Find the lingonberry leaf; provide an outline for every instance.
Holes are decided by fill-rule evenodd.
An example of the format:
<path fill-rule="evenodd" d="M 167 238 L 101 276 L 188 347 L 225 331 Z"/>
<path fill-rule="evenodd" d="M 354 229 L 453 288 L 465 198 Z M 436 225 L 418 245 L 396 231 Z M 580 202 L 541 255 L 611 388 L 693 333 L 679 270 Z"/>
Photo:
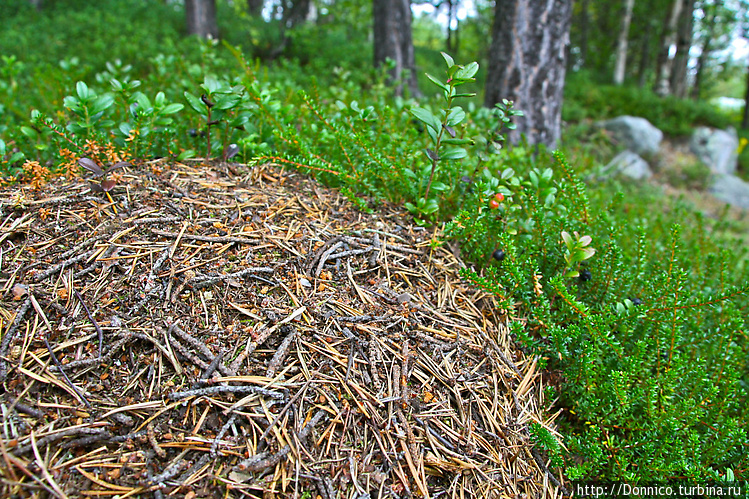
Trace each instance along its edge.
<path fill-rule="evenodd" d="M 98 176 L 104 175 L 104 171 L 92 160 L 88 158 L 84 157 L 78 160 L 79 165 L 84 168 Z"/>

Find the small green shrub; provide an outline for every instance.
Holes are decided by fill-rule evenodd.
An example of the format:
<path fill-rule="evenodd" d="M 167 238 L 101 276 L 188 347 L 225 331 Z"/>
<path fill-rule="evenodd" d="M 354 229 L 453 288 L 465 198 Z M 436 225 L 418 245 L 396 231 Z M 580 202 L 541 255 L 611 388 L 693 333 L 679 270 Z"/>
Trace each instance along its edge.
<path fill-rule="evenodd" d="M 671 97 L 663 98 L 648 90 L 630 86 L 619 86 L 595 84 L 583 74 L 569 74 L 565 89 L 565 101 L 563 107 L 563 120 L 573 122 L 579 122 L 587 119 L 600 120 L 623 115 L 631 115 L 645 118 L 666 134 L 672 136 L 681 136 L 690 135 L 695 126 L 701 125 L 724 129 L 733 123 L 732 116 L 719 110 L 714 106 L 706 102 Z"/>
<path fill-rule="evenodd" d="M 590 202 L 585 187 L 562 156 L 555 153 L 553 167 L 522 172 L 525 165 L 511 171 L 512 161 L 499 178 L 486 171 L 468 206 L 446 229 L 446 236 L 462 240 L 462 250 L 479 266 L 463 270 L 464 277 L 495 296 L 498 306 L 510 317 L 522 317 L 524 322 L 514 322 L 513 331 L 530 352 L 544 357 L 549 368 L 561 371 L 565 379 L 560 387 L 560 407 L 565 409 L 563 425 L 568 456 L 567 476 L 574 479 L 633 480 L 650 481 L 677 478 L 709 479 L 719 477 L 727 468 L 744 469 L 747 464 L 747 342 L 743 309 L 747 304 L 748 283 L 729 269 L 730 253 L 709 241 L 701 230 L 693 230 L 686 239 L 677 224 L 667 228 L 667 219 L 685 219 L 687 208 L 676 205 L 673 213 L 649 219 L 619 196 L 615 203 Z M 499 210 L 487 210 L 486 201 L 497 190 L 505 193 L 506 204 Z M 502 259 L 489 257 L 501 249 Z M 542 153 L 540 163 L 552 161 Z"/>

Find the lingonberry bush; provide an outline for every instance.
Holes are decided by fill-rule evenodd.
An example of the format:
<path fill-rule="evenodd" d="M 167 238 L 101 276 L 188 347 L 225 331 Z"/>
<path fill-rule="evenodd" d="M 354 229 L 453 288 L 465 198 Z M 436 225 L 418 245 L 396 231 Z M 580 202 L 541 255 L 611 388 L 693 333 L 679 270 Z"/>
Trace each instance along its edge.
<path fill-rule="evenodd" d="M 562 155 L 541 153 L 524 181 L 506 160 L 499 176 L 486 169 L 465 208 L 446 228 L 446 235 L 463 242 L 462 249 L 475 266 L 464 269 L 464 277 L 494 295 L 498 306 L 508 315 L 514 333 L 530 352 L 544 358 L 548 369 L 561 373 L 557 407 L 563 409 L 568 478 L 579 479 L 663 480 L 672 478 L 717 479 L 728 470 L 744 470 L 747 464 L 746 387 L 747 345 L 744 322 L 748 284 L 729 270 L 730 255 L 718 246 L 694 240 L 684 241 L 678 224 L 671 225 L 665 242 L 651 236 L 663 232 L 662 221 L 641 218 L 633 225 L 623 195 L 608 205 L 589 201 L 586 188 Z M 508 201 L 496 207 L 491 204 L 498 190 Z M 550 167 L 539 172 L 537 163 L 547 163 Z M 503 258 L 491 258 L 499 250 Z"/>

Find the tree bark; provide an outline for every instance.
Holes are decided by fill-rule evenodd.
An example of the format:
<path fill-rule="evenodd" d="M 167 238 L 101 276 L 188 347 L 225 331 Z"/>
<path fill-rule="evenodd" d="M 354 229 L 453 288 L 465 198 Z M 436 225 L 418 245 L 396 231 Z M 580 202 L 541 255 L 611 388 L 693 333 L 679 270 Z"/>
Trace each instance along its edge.
<path fill-rule="evenodd" d="M 306 21 L 311 9 L 311 4 L 310 0 L 294 0 L 285 2 L 283 16 L 284 24 L 287 29 L 291 29 L 295 26 L 302 24 Z"/>
<path fill-rule="evenodd" d="M 258 17 L 262 14 L 263 6 L 263 0 L 247 0 L 247 10 L 250 15 L 254 17 Z"/>
<path fill-rule="evenodd" d="M 581 3 L 580 26 L 580 34 L 581 38 L 580 43 L 580 65 L 584 68 L 587 61 L 588 53 L 588 43 L 590 20 L 588 5 L 589 5 L 589 0 L 582 0 Z"/>
<path fill-rule="evenodd" d="M 670 12 L 664 31 L 661 48 L 655 91 L 660 96 L 666 96 L 672 93 L 671 85 L 670 85 L 674 59 L 671 55 L 671 48 L 676 42 L 676 32 L 678 20 L 684 4 L 684 0 L 674 0 Z"/>
<path fill-rule="evenodd" d="M 705 13 L 707 19 L 706 24 L 706 32 L 704 36 L 704 41 L 700 55 L 698 58 L 695 70 L 695 82 L 690 96 L 694 99 L 699 99 L 701 92 L 704 76 L 704 72 L 707 61 L 712 50 L 712 46 L 711 42 L 715 33 L 717 21 L 717 12 L 722 5 L 722 0 L 717 0 L 711 11 Z"/>
<path fill-rule="evenodd" d="M 185 0 L 185 6 L 187 22 L 187 32 L 191 35 L 198 35 L 204 38 L 218 38 L 218 29 L 216 19 L 216 7 L 215 0 Z"/>
<path fill-rule="evenodd" d="M 517 143 L 522 133 L 530 145 L 542 144 L 554 149 L 561 134 L 561 110 L 566 66 L 565 62 L 569 33 L 572 0 L 528 0 L 508 1 L 496 0 L 495 13 L 485 92 L 485 106 L 490 107 L 504 99 L 513 100 L 516 108 L 523 111 L 525 115 L 516 120 L 517 129 L 510 133 L 509 138 L 512 143 Z"/>
<path fill-rule="evenodd" d="M 692 43 L 693 38 L 694 12 L 696 0 L 686 0 L 685 4 L 680 17 L 677 30 L 676 50 L 676 54 L 674 58 L 670 84 L 673 95 L 680 98 L 685 98 L 687 95 L 687 77 L 689 58 L 689 53 Z"/>
<path fill-rule="evenodd" d="M 634 4 L 634 0 L 626 0 L 624 16 L 622 22 L 617 45 L 615 70 L 614 75 L 614 83 L 617 85 L 621 85 L 624 81 L 628 48 L 629 32 Z"/>
<path fill-rule="evenodd" d="M 746 85 L 745 100 L 745 104 L 741 126 L 743 130 L 749 129 L 749 67 L 747 71 Z"/>
<path fill-rule="evenodd" d="M 420 96 L 415 70 L 414 52 L 411 29 L 412 14 L 409 0 L 373 0 L 374 42 L 374 61 L 376 68 L 386 63 L 388 59 L 392 60 L 394 65 L 389 71 L 391 84 L 397 83 L 396 94 L 402 96 L 404 85 L 408 88 L 412 96 Z"/>

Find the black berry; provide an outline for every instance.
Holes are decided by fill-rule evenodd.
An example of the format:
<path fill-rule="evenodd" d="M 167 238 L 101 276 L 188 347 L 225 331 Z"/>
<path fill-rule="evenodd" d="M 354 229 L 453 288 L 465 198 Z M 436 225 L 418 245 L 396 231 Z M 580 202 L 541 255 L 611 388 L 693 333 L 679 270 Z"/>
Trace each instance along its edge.
<path fill-rule="evenodd" d="M 494 251 L 492 255 L 494 259 L 498 261 L 502 261 L 505 257 L 505 252 L 502 250 L 498 249 Z"/>
<path fill-rule="evenodd" d="M 630 298 L 630 302 L 631 301 L 633 305 L 637 306 L 642 304 L 642 300 L 640 298 L 634 297 L 636 298 Z"/>
<path fill-rule="evenodd" d="M 585 269 L 579 272 L 579 279 L 581 282 L 585 282 L 591 280 L 592 276 L 592 275 L 590 271 L 591 270 Z"/>

